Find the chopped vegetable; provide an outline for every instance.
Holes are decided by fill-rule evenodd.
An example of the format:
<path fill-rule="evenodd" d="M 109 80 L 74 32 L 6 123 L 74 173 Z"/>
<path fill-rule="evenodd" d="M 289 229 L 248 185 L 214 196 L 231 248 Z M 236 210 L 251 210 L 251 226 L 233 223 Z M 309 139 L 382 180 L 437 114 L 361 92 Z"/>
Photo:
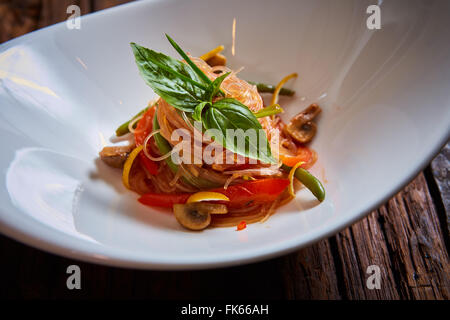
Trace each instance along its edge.
<path fill-rule="evenodd" d="M 306 143 L 310 141 L 314 136 L 317 130 L 317 126 L 312 120 L 321 112 L 321 108 L 316 104 L 311 104 L 310 106 L 295 116 L 286 127 L 286 130 L 293 139 L 300 143 Z"/>
<path fill-rule="evenodd" d="M 268 84 L 255 82 L 251 81 L 247 81 L 247 82 L 256 86 L 259 93 L 274 93 L 276 88 L 276 86 Z M 282 87 L 279 92 L 279 95 L 288 96 L 293 96 L 295 93 L 295 91 L 287 88 Z"/>
<path fill-rule="evenodd" d="M 293 166 L 299 162 L 303 162 L 303 164 L 307 164 L 311 161 L 313 152 L 308 148 L 306 147 L 298 147 L 297 149 L 297 153 L 292 155 L 288 154 L 279 154 L 279 157 L 283 164 L 287 165 L 287 166 L 291 167 Z"/>
<path fill-rule="evenodd" d="M 298 167 L 299 167 L 305 162 L 300 161 L 294 165 L 289 172 L 289 180 L 290 182 L 288 190 L 290 195 L 293 197 L 295 197 L 294 183 L 293 178 L 294 180 L 294 175 Z"/>
<path fill-rule="evenodd" d="M 188 198 L 187 203 L 199 202 L 204 201 L 229 201 L 228 197 L 221 193 L 206 191 L 201 191 L 203 192 L 198 192 L 193 194 Z"/>
<path fill-rule="evenodd" d="M 175 204 L 184 204 L 187 200 L 191 194 L 187 193 L 177 194 L 172 194 L 152 193 L 148 193 L 141 196 L 138 201 L 145 205 L 156 207 L 164 207 L 171 208 Z"/>
<path fill-rule="evenodd" d="M 130 122 L 134 120 L 140 116 L 145 112 L 147 111 L 148 107 L 146 107 L 146 108 L 142 110 L 137 114 L 129 120 L 118 127 L 115 132 L 116 132 L 116 136 L 119 136 L 117 137 L 127 134 L 129 131 L 129 126 Z"/>
<path fill-rule="evenodd" d="M 217 66 L 225 66 L 227 61 L 226 57 L 224 55 L 220 54 L 216 54 L 216 55 L 212 57 L 207 60 L 206 59 L 206 63 L 212 67 Z"/>
<path fill-rule="evenodd" d="M 173 207 L 175 217 L 180 224 L 186 228 L 192 230 L 201 230 L 207 228 L 211 221 L 211 214 L 224 214 L 228 213 L 227 207 L 222 204 L 216 204 L 201 202 L 193 202 L 195 203 L 181 204 L 175 204 Z"/>
<path fill-rule="evenodd" d="M 279 93 L 282 87 L 286 82 L 292 78 L 296 78 L 298 76 L 297 73 L 293 73 L 283 78 L 277 85 L 274 91 L 271 102 L 272 105 L 277 103 Z"/>
<path fill-rule="evenodd" d="M 220 45 L 218 46 L 212 50 L 206 53 L 199 57 L 203 60 L 206 61 L 212 58 L 224 50 L 224 46 L 222 45 Z"/>
<path fill-rule="evenodd" d="M 229 199 L 226 203 L 229 208 L 238 208 L 247 205 L 252 202 L 265 203 L 274 201 L 285 189 L 289 184 L 289 179 L 272 178 L 245 182 L 241 184 L 229 186 L 227 189 L 221 188 L 213 189 L 209 191 L 220 193 L 224 195 Z M 160 194 L 149 193 L 142 195 L 139 199 L 140 202 L 146 205 L 160 207 L 171 207 L 175 204 L 185 204 L 192 194 L 188 193 L 172 194 Z"/>
<path fill-rule="evenodd" d="M 153 117 L 157 108 L 152 107 L 147 109 L 142 116 L 142 118 L 139 122 L 134 133 L 136 144 L 138 146 L 143 145 L 146 138 L 152 131 L 153 124 L 152 126 Z M 145 153 L 141 153 L 140 158 L 141 162 L 150 174 L 155 175 L 158 173 L 158 164 L 146 156 Z"/>
<path fill-rule="evenodd" d="M 129 155 L 126 161 L 125 161 L 123 170 L 122 179 L 123 183 L 126 188 L 130 189 L 129 180 L 129 175 L 134 161 L 138 154 L 142 151 L 143 147 L 142 145 L 137 147 L 129 154 Z"/>
<path fill-rule="evenodd" d="M 240 231 L 246 228 L 247 224 L 246 226 L 246 221 L 242 221 L 237 225 L 237 229 L 235 230 Z"/>
<path fill-rule="evenodd" d="M 222 193 L 227 196 L 230 200 L 227 204 L 230 208 L 238 208 L 247 205 L 251 202 L 265 203 L 274 201 L 285 189 L 289 184 L 289 179 L 273 178 L 269 178 L 267 179 L 263 179 L 248 181 L 241 184 L 229 186 L 227 189 L 220 188 L 212 190 L 211 191 Z"/>
<path fill-rule="evenodd" d="M 195 230 L 195 231 L 204 229 L 209 226 L 211 220 L 211 216 L 208 212 L 196 209 L 196 203 L 191 204 L 176 204 L 173 206 L 173 210 L 175 217 L 180 224 L 184 227 L 191 230 Z"/>
<path fill-rule="evenodd" d="M 325 190 L 323 186 L 319 180 L 306 170 L 300 167 L 295 170 L 294 176 L 307 188 L 308 188 L 319 201 L 323 201 L 325 197 Z M 288 172 L 292 169 L 284 164 L 283 164 L 281 168 Z"/>
<path fill-rule="evenodd" d="M 273 115 L 284 112 L 284 111 L 279 104 L 275 104 L 266 107 L 254 113 L 254 114 L 256 118 L 260 118 Z"/>
<path fill-rule="evenodd" d="M 116 168 L 122 168 L 130 152 L 133 150 L 134 146 L 131 145 L 127 146 L 105 146 L 99 154 L 102 161 L 103 161 L 109 166 Z"/>
<path fill-rule="evenodd" d="M 158 172 L 158 164 L 153 161 L 147 157 L 144 153 L 141 153 L 140 156 L 140 160 L 143 165 L 149 174 L 156 175 Z"/>

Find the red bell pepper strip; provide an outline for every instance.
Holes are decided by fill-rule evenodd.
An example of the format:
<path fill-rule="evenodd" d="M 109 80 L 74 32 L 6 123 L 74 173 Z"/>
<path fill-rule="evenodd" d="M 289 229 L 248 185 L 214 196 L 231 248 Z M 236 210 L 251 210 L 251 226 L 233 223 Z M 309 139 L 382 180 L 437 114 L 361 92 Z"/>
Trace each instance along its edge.
<path fill-rule="evenodd" d="M 175 204 L 184 204 L 187 200 L 191 194 L 190 193 L 172 194 L 149 193 L 148 193 L 141 196 L 138 201 L 145 205 L 156 207 L 171 207 Z"/>
<path fill-rule="evenodd" d="M 218 188 L 210 191 L 222 193 L 226 195 L 230 200 L 229 202 L 222 202 L 232 208 L 236 208 L 251 204 L 252 203 L 265 203 L 274 201 L 285 188 L 290 184 L 288 179 L 275 178 L 273 179 L 269 178 L 267 179 L 262 179 L 245 182 L 241 184 L 230 186 L 226 189 Z"/>
<path fill-rule="evenodd" d="M 241 184 L 230 186 L 226 189 L 220 188 L 213 189 L 209 191 L 221 193 L 227 196 L 231 200 L 226 202 L 220 201 L 215 202 L 225 204 L 231 208 L 241 207 L 249 204 L 253 202 L 258 203 L 273 202 L 285 189 L 290 184 L 288 179 L 273 178 L 275 179 L 264 179 L 245 182 Z M 139 199 L 140 202 L 146 205 L 160 207 L 171 207 L 175 204 L 185 204 L 191 193 L 169 194 L 160 194 L 148 193 L 143 195 Z"/>
<path fill-rule="evenodd" d="M 136 145 L 138 146 L 143 144 L 147 136 L 151 133 L 152 129 L 152 125 L 153 117 L 155 113 L 155 107 L 151 107 L 144 113 L 142 117 L 139 121 L 137 125 L 134 133 Z M 153 161 L 146 156 L 144 152 L 141 152 L 139 155 L 141 162 L 150 174 L 155 175 L 158 173 L 158 164 Z"/>

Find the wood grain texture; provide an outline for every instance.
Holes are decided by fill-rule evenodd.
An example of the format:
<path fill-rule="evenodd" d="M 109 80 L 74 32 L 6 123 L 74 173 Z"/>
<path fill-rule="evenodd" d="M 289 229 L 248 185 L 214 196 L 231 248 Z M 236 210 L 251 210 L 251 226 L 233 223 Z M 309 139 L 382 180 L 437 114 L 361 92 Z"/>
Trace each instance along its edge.
<path fill-rule="evenodd" d="M 344 274 L 345 284 L 350 299 L 448 299 L 450 291 L 450 269 L 448 253 L 442 235 L 439 222 L 424 176 L 420 174 L 417 178 L 385 205 L 378 210 L 370 214 L 369 217 L 340 233 L 336 237 L 343 268 L 350 271 Z M 368 277 L 364 273 L 368 266 L 374 264 L 380 266 L 383 275 L 381 283 L 385 286 L 383 290 L 368 290 L 363 281 Z"/>
<path fill-rule="evenodd" d="M 317 299 L 449 299 L 449 258 L 444 239 L 449 234 L 442 231 L 439 218 L 447 212 L 450 199 L 448 193 L 448 146 L 432 165 L 432 171 L 441 194 L 431 194 L 423 173 L 386 204 L 361 221 L 331 237 L 292 254 L 260 263 L 230 268 L 201 271 L 165 272 L 119 269 L 85 263 L 52 255 L 21 244 L 0 235 L 0 297 L 19 298 L 118 298 L 189 299 L 212 298 Z M 83 14 L 127 2 L 122 0 L 0 0 L 0 43 L 42 27 L 67 19 L 66 7 L 71 4 L 79 5 Z M 82 271 L 82 291 L 66 290 L 66 267 L 72 264 L 78 264 Z M 366 285 L 368 275 L 366 271 L 369 265 L 379 265 L 381 272 L 381 290 L 369 290 Z"/>
<path fill-rule="evenodd" d="M 285 290 L 285 295 L 287 299 L 316 299 L 320 300 L 331 299 L 341 299 L 341 295 L 338 288 L 338 281 L 333 256 L 331 252 L 329 240 L 322 240 L 316 244 L 285 257 L 284 258 L 281 265 Z"/>
<path fill-rule="evenodd" d="M 446 214 L 446 218 L 447 228 L 446 232 L 448 237 L 450 234 L 450 143 L 447 143 L 443 149 L 440 154 L 439 153 L 433 161 L 432 160 L 431 166 L 433 177 L 438 187 L 439 191 L 440 192 L 436 192 L 437 201 L 441 201 L 443 203 Z"/>

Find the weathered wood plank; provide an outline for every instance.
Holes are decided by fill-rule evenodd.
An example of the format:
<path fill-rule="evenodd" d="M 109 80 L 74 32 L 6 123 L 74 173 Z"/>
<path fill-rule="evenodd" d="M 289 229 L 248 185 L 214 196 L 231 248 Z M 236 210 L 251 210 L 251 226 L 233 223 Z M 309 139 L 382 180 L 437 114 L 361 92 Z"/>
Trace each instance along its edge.
<path fill-rule="evenodd" d="M 435 209 L 423 174 L 420 174 L 414 181 L 376 212 L 372 213 L 369 217 L 338 234 L 337 239 L 343 269 L 346 289 L 350 299 L 396 299 L 400 298 L 413 299 L 448 299 L 450 291 L 450 265 Z M 376 264 L 382 269 L 382 290 L 369 290 L 364 283 L 367 276 L 364 273 L 368 265 Z"/>
<path fill-rule="evenodd" d="M 336 235 L 336 240 L 341 262 L 346 293 L 348 299 L 400 299 L 396 289 L 396 284 L 392 269 L 392 265 L 384 236 L 380 225 L 378 212 L 372 212 L 368 217 L 359 222 Z M 379 266 L 381 274 L 381 289 L 370 289 L 367 285 L 367 279 L 372 273 L 367 274 L 368 266 Z"/>
<path fill-rule="evenodd" d="M 330 248 L 329 240 L 323 240 L 315 244 L 283 258 L 281 266 L 283 277 L 286 298 L 291 299 L 321 299 L 319 300 L 330 299 L 335 300 L 341 298 L 338 288 L 337 276 L 332 254 Z"/>
<path fill-rule="evenodd" d="M 33 30 L 38 27 L 38 22 L 41 10 L 41 0 L 12 0 L 10 1 L 0 0 L 0 44 L 14 38 L 20 36 Z"/>
<path fill-rule="evenodd" d="M 431 163 L 431 167 L 434 179 L 439 189 L 440 193 L 439 197 L 443 204 L 446 214 L 447 228 L 446 232 L 448 237 L 450 234 L 450 143 L 447 144 Z"/>
<path fill-rule="evenodd" d="M 421 174 L 400 193 L 393 198 L 388 204 L 380 209 L 381 214 L 385 217 L 385 227 L 388 243 L 391 248 L 394 267 L 399 270 L 400 284 L 399 289 L 405 298 L 420 299 L 450 299 L 450 266 L 448 253 L 445 247 L 439 222 L 424 176 Z"/>

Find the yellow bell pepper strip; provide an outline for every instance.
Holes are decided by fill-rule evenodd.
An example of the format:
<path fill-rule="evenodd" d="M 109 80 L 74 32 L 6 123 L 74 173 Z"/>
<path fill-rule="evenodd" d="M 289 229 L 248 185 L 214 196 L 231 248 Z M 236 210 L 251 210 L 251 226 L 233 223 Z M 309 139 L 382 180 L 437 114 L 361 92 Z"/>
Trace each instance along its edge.
<path fill-rule="evenodd" d="M 133 164 L 138 154 L 142 151 L 144 145 L 140 145 L 134 149 L 133 150 L 129 155 L 126 161 L 125 161 L 122 175 L 122 179 L 123 183 L 126 188 L 130 189 L 129 180 L 129 175 Z"/>

